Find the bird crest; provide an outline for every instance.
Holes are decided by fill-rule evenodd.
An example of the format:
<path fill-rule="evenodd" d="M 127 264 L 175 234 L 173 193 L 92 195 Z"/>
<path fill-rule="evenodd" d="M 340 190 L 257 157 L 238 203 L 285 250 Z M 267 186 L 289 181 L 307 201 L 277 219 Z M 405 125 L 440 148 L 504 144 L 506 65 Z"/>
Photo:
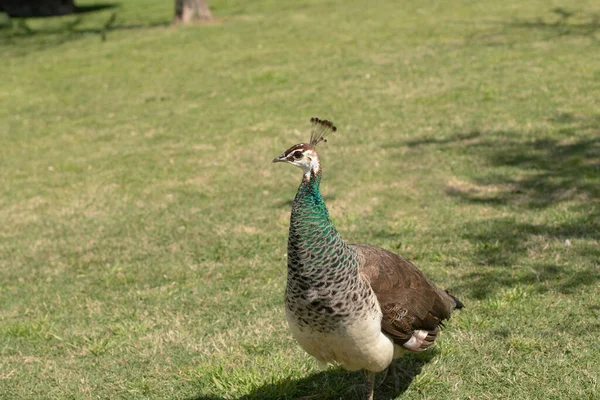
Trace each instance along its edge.
<path fill-rule="evenodd" d="M 309 121 L 312 123 L 311 136 L 309 144 L 314 147 L 321 142 L 327 142 L 325 137 L 332 132 L 334 132 L 338 129 L 333 125 L 333 123 L 327 120 L 322 120 L 318 118 L 314 117 Z"/>

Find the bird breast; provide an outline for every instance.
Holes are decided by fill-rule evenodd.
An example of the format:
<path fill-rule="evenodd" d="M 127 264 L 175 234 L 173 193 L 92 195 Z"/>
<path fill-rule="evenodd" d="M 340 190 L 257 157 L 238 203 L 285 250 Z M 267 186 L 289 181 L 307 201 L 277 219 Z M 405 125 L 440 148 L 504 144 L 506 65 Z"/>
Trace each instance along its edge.
<path fill-rule="evenodd" d="M 286 317 L 293 335 L 303 349 L 323 364 L 336 362 L 342 364 L 347 370 L 355 370 L 364 369 L 376 372 L 382 371 L 390 364 L 394 355 L 394 343 L 381 332 L 381 312 L 366 313 L 359 318 L 346 319 L 344 324 L 335 324 L 335 329 L 322 329 L 321 324 L 311 323 L 306 323 L 297 317 L 299 316 L 286 307 Z"/>
<path fill-rule="evenodd" d="M 360 279 L 347 279 L 342 286 L 325 284 L 321 287 L 310 286 L 301 280 L 293 279 L 288 281 L 286 293 L 286 317 L 293 335 L 303 349 L 323 363 L 338 362 L 349 370 L 366 369 L 372 371 L 381 371 L 389 365 L 394 354 L 394 346 L 392 341 L 381 332 L 382 314 L 377 300 L 368 283 Z"/>

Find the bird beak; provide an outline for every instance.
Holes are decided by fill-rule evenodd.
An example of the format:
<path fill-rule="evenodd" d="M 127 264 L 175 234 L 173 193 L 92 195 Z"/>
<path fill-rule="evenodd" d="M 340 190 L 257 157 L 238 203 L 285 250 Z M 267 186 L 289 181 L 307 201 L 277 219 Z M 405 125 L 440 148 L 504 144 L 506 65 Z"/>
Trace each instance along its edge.
<path fill-rule="evenodd" d="M 282 154 L 274 159 L 273 159 L 272 163 L 283 162 L 287 161 L 286 160 L 285 153 L 282 153 Z"/>

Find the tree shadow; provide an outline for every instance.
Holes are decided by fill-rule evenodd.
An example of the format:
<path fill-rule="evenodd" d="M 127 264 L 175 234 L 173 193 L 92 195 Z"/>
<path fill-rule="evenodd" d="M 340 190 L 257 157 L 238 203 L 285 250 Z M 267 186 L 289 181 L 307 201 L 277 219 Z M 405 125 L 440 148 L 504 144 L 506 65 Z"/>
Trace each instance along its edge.
<path fill-rule="evenodd" d="M 89 5 L 85 5 L 81 6 L 81 5 L 76 6 L 75 14 L 80 14 L 105 10 L 114 8 L 119 7 L 119 3 L 95 3 L 97 4 Z"/>
<path fill-rule="evenodd" d="M 575 140 L 571 139 L 564 140 L 544 138 L 528 143 L 523 143 L 519 140 L 493 141 L 478 146 L 487 146 L 487 157 L 493 168 L 504 169 L 505 171 L 518 170 L 518 173 L 512 174 L 497 170 L 474 179 L 476 186 L 466 188 L 447 187 L 447 194 L 467 201 L 492 204 L 510 204 L 514 206 L 528 208 L 545 208 L 558 202 L 573 201 L 588 202 L 600 197 L 600 189 L 597 179 L 600 173 L 600 137 Z"/>
<path fill-rule="evenodd" d="M 454 292 L 469 292 L 471 296 L 477 299 L 483 299 L 497 292 L 498 288 L 513 287 L 517 284 L 528 286 L 538 293 L 544 293 L 549 291 L 567 294 L 573 293 L 583 288 L 595 286 L 600 279 L 600 249 L 592 246 L 572 251 L 566 245 L 576 236 L 569 234 L 570 227 L 559 226 L 555 228 L 542 225 L 534 225 L 517 222 L 513 219 L 493 219 L 480 223 L 471 223 L 466 225 L 463 237 L 476 244 L 472 259 L 479 267 L 465 276 L 462 283 L 455 286 Z M 543 249 L 535 249 L 535 237 L 558 239 L 565 247 L 565 253 L 579 253 L 590 261 L 578 265 L 564 262 L 540 261 L 529 260 L 529 266 L 525 268 L 522 264 L 523 259 L 527 257 L 530 251 L 543 251 Z M 576 220 L 568 225 L 576 226 Z M 576 232 L 582 232 L 582 228 L 576 228 Z M 597 213 L 591 217 L 599 218 Z"/>
<path fill-rule="evenodd" d="M 547 120 L 557 127 L 555 135 L 550 136 L 541 131 L 532 138 L 516 132 L 489 132 L 482 140 L 468 144 L 485 157 L 486 162 L 491 169 L 474 177 L 476 185 L 468 190 L 451 190 L 448 194 L 468 201 L 510 205 L 523 208 L 544 208 L 559 202 L 574 201 L 593 212 L 594 207 L 586 207 L 596 202 L 600 197 L 600 115 L 586 116 L 564 113 L 558 113 Z M 598 234 L 588 226 L 584 234 Z M 577 233 L 577 227 L 572 227 L 572 233 Z"/>
<path fill-rule="evenodd" d="M 595 284 L 600 280 L 600 248 L 597 244 L 600 239 L 600 114 L 588 116 L 568 113 L 559 113 L 547 119 L 551 126 L 550 132 L 537 132 L 532 135 L 518 132 L 502 131 L 457 133 L 451 137 L 437 140 L 423 139 L 416 146 L 436 146 L 450 152 L 462 153 L 466 152 L 481 160 L 480 165 L 446 186 L 446 195 L 458 202 L 508 211 L 508 215 L 467 221 L 461 228 L 462 237 L 472 244 L 471 262 L 479 267 L 465 277 L 463 284 L 455 288 L 458 292 L 469 292 L 473 297 L 481 299 L 490 296 L 502 287 L 513 287 L 517 284 L 527 285 L 539 292 L 550 291 L 570 293 Z M 545 254 L 549 245 L 554 247 L 552 255 L 561 258 L 550 262 Z M 406 146 L 415 146 L 414 142 L 407 142 Z"/>
<path fill-rule="evenodd" d="M 4 12 L 11 18 L 49 18 L 59 16 L 78 14 L 83 14 L 93 12 L 101 11 L 114 8 L 120 5 L 117 3 L 98 3 L 91 5 L 75 5 L 75 7 L 63 8 L 62 12 L 57 8 L 54 12 L 41 2 L 30 5 L 15 4 L 8 3 L 0 12 Z"/>
<path fill-rule="evenodd" d="M 466 141 L 477 138 L 481 136 L 481 132 L 476 130 L 471 131 L 463 133 L 458 133 L 450 137 L 446 138 L 426 138 L 407 141 L 403 144 L 409 147 L 417 147 L 430 144 L 441 145 Z"/>
<path fill-rule="evenodd" d="M 600 30 L 600 14 L 566 9 L 561 7 L 552 8 L 551 12 L 556 16 L 553 20 L 545 20 L 541 17 L 534 20 L 521 19 L 517 19 L 507 25 L 511 27 L 535 30 L 547 35 L 551 38 L 566 36 L 578 36 L 587 37 L 597 41 L 596 35 Z"/>
<path fill-rule="evenodd" d="M 89 36 L 96 36 L 102 41 L 107 40 L 108 34 L 112 32 L 171 26 L 171 20 L 144 24 L 132 24 L 124 23 L 118 20 L 118 13 L 119 3 L 103 3 L 86 6 L 78 6 L 74 13 L 63 16 L 42 17 L 42 19 L 50 21 L 32 28 L 28 22 L 33 18 L 12 18 L 0 30 L 0 34 L 5 44 L 10 48 L 17 50 L 17 54 L 46 49 Z M 95 15 L 91 21 L 89 16 L 96 13 L 101 15 Z M 110 13 L 105 12 L 112 9 L 118 9 Z M 103 12 L 105 17 L 101 18 Z"/>
<path fill-rule="evenodd" d="M 290 399 L 335 400 L 342 399 L 346 400 L 363 399 L 365 395 L 367 381 L 363 372 L 349 372 L 340 367 L 336 367 L 299 379 L 290 377 L 271 384 L 266 384 L 257 388 L 251 392 L 238 398 L 238 400 L 275 400 Z M 430 362 L 440 351 L 434 348 L 422 353 L 407 355 L 396 361 L 397 365 L 405 371 L 406 375 L 400 374 L 400 387 L 396 390 L 389 376 L 384 383 L 375 389 L 375 398 L 379 400 L 390 400 L 395 398 L 406 391 L 416 376 L 421 373 L 423 366 Z M 187 400 L 217 400 L 222 398 L 209 395 L 198 395 Z M 381 374 L 377 375 L 376 386 L 381 378 Z"/>
<path fill-rule="evenodd" d="M 591 39 L 593 43 L 600 43 L 600 14 L 582 10 L 569 9 L 562 7 L 557 7 L 549 10 L 553 15 L 548 17 L 526 18 L 515 18 L 509 21 L 500 22 L 496 21 L 487 21 L 495 27 L 487 31 L 478 32 L 466 38 L 470 43 L 480 43 L 491 46 L 504 45 L 512 45 L 533 39 L 551 40 L 563 37 L 578 37 Z"/>

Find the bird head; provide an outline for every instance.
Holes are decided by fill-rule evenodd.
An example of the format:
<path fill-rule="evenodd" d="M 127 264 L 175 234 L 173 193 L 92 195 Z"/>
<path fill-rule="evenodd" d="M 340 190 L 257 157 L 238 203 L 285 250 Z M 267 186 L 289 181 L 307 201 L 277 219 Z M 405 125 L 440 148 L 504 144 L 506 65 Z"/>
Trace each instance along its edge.
<path fill-rule="evenodd" d="M 309 143 L 300 143 L 291 147 L 273 160 L 273 163 L 280 162 L 285 162 L 296 166 L 302 169 L 305 181 L 309 181 L 311 176 L 315 176 L 319 174 L 321 170 L 321 166 L 318 155 L 315 148 L 320 142 L 326 142 L 325 136 L 332 132 L 336 132 L 337 128 L 332 123 L 326 120 L 321 120 L 317 118 L 311 118 L 312 127 L 311 134 L 311 138 Z"/>

